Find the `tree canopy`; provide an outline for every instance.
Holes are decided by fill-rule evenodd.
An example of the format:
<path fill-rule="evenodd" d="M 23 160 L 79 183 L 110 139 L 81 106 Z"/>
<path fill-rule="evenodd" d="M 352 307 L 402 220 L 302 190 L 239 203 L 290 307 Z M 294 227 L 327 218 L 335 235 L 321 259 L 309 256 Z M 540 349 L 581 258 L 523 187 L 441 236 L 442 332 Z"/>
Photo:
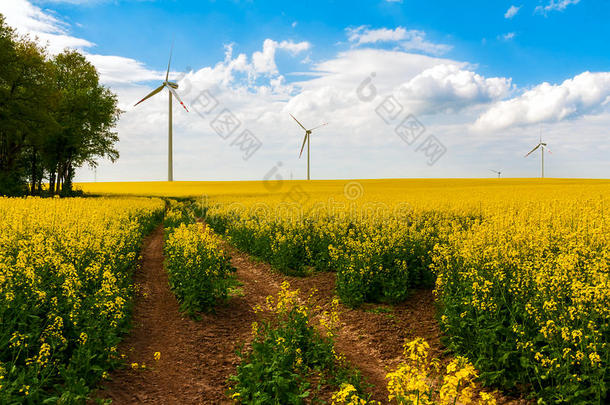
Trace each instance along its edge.
<path fill-rule="evenodd" d="M 96 167 L 98 159 L 105 158 L 115 161 L 120 155 L 115 147 L 119 137 L 114 129 L 120 114 L 117 97 L 99 82 L 99 76 L 94 66 L 78 51 L 68 50 L 52 57 L 47 54 L 46 50 L 28 37 L 20 37 L 5 22 L 4 18 L 0 13 L 0 195 L 40 194 L 44 192 L 68 194 L 72 193 L 72 182 L 76 168 L 85 165 Z M 48 187 L 43 186 L 48 180 Z"/>

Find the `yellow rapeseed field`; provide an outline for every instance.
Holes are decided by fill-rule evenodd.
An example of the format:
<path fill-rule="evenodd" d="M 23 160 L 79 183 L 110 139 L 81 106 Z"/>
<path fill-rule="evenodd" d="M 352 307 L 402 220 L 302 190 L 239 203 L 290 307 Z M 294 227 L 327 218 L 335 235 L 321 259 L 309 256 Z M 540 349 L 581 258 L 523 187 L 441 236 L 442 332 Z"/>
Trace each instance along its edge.
<path fill-rule="evenodd" d="M 451 348 L 467 357 L 479 369 L 483 380 L 511 388 L 518 384 L 536 392 L 538 396 L 549 402 L 602 403 L 607 396 L 610 332 L 609 217 L 605 212 L 610 194 L 610 180 L 519 179 L 457 180 L 396 180 L 248 182 L 199 182 L 108 184 L 100 183 L 79 185 L 84 191 L 101 194 L 166 195 L 197 198 L 205 209 L 207 222 L 236 246 L 268 261 L 285 273 L 307 274 L 314 269 L 337 272 L 337 294 L 346 305 L 357 306 L 366 301 L 398 302 L 407 298 L 411 288 L 434 287 L 439 307 L 439 319 Z"/>
<path fill-rule="evenodd" d="M 133 198 L 70 198 L 66 199 L 16 198 L 0 198 L 0 333 L 0 403 L 76 403 L 84 402 L 91 385 L 96 383 L 118 356 L 116 346 L 126 325 L 132 292 L 131 271 L 136 262 L 143 237 L 160 218 L 165 206 L 161 199 Z"/>

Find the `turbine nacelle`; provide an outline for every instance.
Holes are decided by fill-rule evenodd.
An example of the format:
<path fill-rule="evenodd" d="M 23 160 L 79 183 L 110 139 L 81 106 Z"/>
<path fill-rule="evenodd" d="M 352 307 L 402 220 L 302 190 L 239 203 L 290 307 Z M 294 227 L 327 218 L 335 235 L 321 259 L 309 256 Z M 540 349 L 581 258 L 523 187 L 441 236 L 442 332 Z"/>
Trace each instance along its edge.
<path fill-rule="evenodd" d="M 179 87 L 177 83 L 173 82 L 165 81 L 164 84 L 174 89 L 178 89 L 178 87 Z"/>
<path fill-rule="evenodd" d="M 494 169 L 488 169 L 492 172 L 497 174 L 499 179 L 500 178 L 501 178 L 502 171 L 492 170 Z"/>

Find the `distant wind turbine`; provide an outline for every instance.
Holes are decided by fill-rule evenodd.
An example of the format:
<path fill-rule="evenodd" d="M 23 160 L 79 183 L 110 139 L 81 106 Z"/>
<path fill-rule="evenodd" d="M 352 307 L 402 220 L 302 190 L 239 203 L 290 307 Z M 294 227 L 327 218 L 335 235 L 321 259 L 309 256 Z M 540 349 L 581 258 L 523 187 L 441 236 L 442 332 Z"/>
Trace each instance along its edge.
<path fill-rule="evenodd" d="M 304 140 L 300 151 L 299 158 L 301 157 L 304 149 L 305 143 L 307 143 L 307 180 L 310 180 L 310 136 L 313 130 L 317 129 L 324 126 L 329 123 L 325 123 L 313 128 L 309 129 L 309 130 L 304 127 L 292 114 L 289 114 L 298 124 L 305 132 Z"/>
<path fill-rule="evenodd" d="M 497 171 L 492 169 L 490 169 L 490 171 L 496 173 L 498 175 L 498 179 L 502 178 L 501 177 L 501 173 L 502 173 L 501 171 Z"/>
<path fill-rule="evenodd" d="M 172 96 L 174 96 L 188 113 L 187 108 L 180 98 L 176 90 L 178 88 L 178 84 L 168 80 L 173 50 L 173 46 L 172 44 L 165 80 L 162 84 L 137 103 L 134 105 L 136 106 L 144 101 L 160 92 L 166 87 L 169 91 L 169 115 L 168 138 L 168 181 L 173 181 L 173 157 L 172 134 Z"/>
<path fill-rule="evenodd" d="M 546 148 L 550 154 L 550 150 L 548 150 L 547 145 L 547 144 L 542 141 L 541 136 L 538 144 L 529 152 L 524 156 L 527 157 L 539 148 L 541 149 L 541 178 L 544 178 L 544 152 Z"/>

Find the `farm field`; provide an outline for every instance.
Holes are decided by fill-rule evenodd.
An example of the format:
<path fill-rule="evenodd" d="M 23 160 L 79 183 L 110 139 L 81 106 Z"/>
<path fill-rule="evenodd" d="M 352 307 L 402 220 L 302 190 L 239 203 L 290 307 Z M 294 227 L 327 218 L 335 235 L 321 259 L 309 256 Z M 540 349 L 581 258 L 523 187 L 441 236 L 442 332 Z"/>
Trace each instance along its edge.
<path fill-rule="evenodd" d="M 86 192 L 191 197 L 204 206 L 206 222 L 236 248 L 270 264 L 275 271 L 301 281 L 325 277 L 333 279 L 334 291 L 356 325 L 358 316 L 366 317 L 370 311 L 390 311 L 388 319 L 414 299 L 428 299 L 430 318 L 438 320 L 439 336 L 426 336 L 439 353 L 444 347 L 468 358 L 475 365 L 483 382 L 512 393 L 517 387 L 549 402 L 600 403 L 605 399 L 607 382 L 609 298 L 607 217 L 603 212 L 610 190 L 610 183 L 602 180 L 386 180 L 289 182 L 269 184 L 262 182 L 221 183 L 213 182 L 110 184 L 82 184 Z M 394 352 L 381 354 L 383 366 L 398 366 L 401 344 L 397 338 Z M 420 294 L 433 290 L 432 298 Z"/>
<path fill-rule="evenodd" d="M 123 403 L 306 403 L 318 401 L 332 403 L 603 403 L 607 400 L 610 290 L 607 215 L 603 214 L 610 195 L 609 180 L 493 180 L 385 180 L 282 182 L 89 183 L 76 185 L 92 198 L 40 199 L 2 199 L 0 205 L 6 221 L 2 224 L 1 276 L 3 335 L 1 395 L 4 402 L 61 398 L 66 403 L 77 403 L 87 396 Z M 141 260 L 135 264 L 141 246 Z"/>
<path fill-rule="evenodd" d="M 0 226 L 0 403 L 80 403 L 87 397 L 92 386 L 107 375 L 107 371 L 120 362 L 117 346 L 128 325 L 133 289 L 131 275 L 137 262 L 143 236 L 149 233 L 162 216 L 164 204 L 160 199 L 132 198 L 85 199 L 0 198 L 0 213 L 3 219 Z"/>

